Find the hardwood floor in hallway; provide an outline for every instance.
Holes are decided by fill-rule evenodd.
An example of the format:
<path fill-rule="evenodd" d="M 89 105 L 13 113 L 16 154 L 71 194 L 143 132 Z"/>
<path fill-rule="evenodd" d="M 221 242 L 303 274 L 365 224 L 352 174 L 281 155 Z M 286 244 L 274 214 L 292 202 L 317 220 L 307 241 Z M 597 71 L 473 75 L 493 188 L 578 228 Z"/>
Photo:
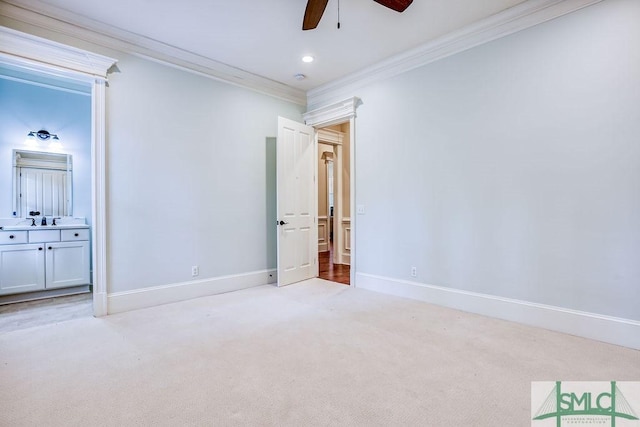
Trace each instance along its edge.
<path fill-rule="evenodd" d="M 341 264 L 333 264 L 333 247 L 331 243 L 330 250 L 325 252 L 319 252 L 318 256 L 319 264 L 319 278 L 347 285 L 350 285 L 350 266 Z"/>

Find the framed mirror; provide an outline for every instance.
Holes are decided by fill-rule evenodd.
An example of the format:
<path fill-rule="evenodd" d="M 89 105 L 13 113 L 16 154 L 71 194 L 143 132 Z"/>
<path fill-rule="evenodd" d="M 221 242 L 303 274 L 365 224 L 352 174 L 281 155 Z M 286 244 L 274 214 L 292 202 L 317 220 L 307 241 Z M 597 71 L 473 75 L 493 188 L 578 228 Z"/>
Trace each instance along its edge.
<path fill-rule="evenodd" d="M 67 154 L 51 153 L 20 150 L 13 150 L 13 216 L 24 218 L 29 216 L 30 212 L 36 211 L 45 216 L 61 217 L 73 215 L 72 178 L 72 156 Z"/>

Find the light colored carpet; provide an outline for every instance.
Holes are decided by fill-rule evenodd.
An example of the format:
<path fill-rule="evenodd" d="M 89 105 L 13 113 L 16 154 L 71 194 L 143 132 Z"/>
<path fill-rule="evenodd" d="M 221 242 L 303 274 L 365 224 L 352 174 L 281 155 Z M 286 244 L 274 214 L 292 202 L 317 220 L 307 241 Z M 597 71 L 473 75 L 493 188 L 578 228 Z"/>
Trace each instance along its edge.
<path fill-rule="evenodd" d="M 0 426 L 170 426 L 187 425 L 334 426 L 530 426 L 530 383 L 534 380 L 640 380 L 640 352 L 624 348 L 357 289 L 316 279 L 281 289 L 267 286 L 100 318 L 84 318 L 0 334 Z"/>

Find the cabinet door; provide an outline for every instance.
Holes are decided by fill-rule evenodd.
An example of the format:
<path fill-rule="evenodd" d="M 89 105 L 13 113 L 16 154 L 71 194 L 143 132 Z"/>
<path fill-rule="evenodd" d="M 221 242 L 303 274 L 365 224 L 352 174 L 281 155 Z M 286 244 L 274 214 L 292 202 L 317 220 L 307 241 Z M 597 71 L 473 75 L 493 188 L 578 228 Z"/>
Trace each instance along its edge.
<path fill-rule="evenodd" d="M 89 241 L 78 241 L 76 242 L 59 242 L 46 244 L 46 288 L 50 289 L 81 285 L 90 284 L 89 251 Z"/>
<path fill-rule="evenodd" d="M 45 257 L 44 244 L 21 244 L 17 245 L 4 245 L 0 246 L 0 295 L 41 290 L 45 288 Z"/>

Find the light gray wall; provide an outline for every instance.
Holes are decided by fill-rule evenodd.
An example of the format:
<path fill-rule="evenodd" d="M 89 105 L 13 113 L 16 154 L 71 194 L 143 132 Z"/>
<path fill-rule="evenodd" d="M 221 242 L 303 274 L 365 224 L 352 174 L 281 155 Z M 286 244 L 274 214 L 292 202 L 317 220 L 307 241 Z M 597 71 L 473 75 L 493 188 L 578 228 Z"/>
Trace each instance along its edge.
<path fill-rule="evenodd" d="M 355 94 L 364 100 L 357 113 L 356 203 L 366 205 L 366 214 L 357 217 L 357 272 L 361 272 L 632 319 L 640 319 L 640 24 L 640 2 L 633 0 L 608 0 L 583 10 L 368 87 Z M 410 266 L 417 266 L 418 279 L 410 278 Z"/>
<path fill-rule="evenodd" d="M 119 54 L 119 73 L 111 75 L 107 98 L 108 182 L 107 208 L 110 292 L 191 280 L 191 266 L 199 265 L 201 278 L 243 273 L 275 268 L 275 246 L 268 247 L 276 216 L 266 221 L 275 192 L 269 194 L 265 181 L 270 163 L 267 138 L 277 135 L 277 116 L 281 115 L 300 121 L 303 107 L 145 60 Z"/>

